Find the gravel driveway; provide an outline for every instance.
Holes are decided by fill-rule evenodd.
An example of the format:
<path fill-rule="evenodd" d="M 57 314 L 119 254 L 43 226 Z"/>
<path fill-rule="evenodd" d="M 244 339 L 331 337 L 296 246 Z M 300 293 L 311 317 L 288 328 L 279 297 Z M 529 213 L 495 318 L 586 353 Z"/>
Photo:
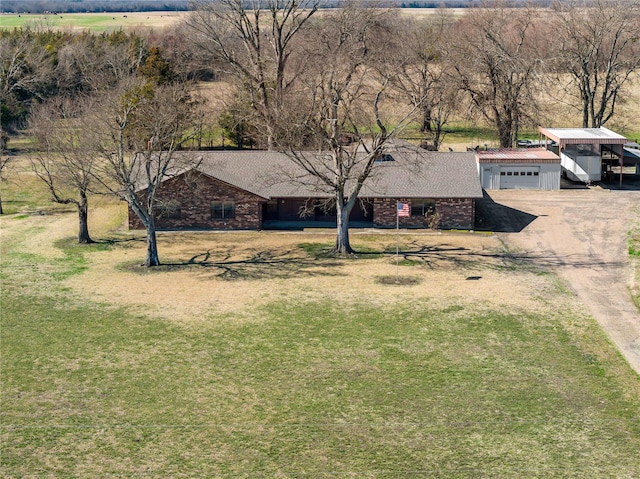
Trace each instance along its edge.
<path fill-rule="evenodd" d="M 640 189 L 614 190 L 598 187 L 549 191 L 503 190 L 489 192 L 478 206 L 479 213 L 490 223 L 486 225 L 499 233 L 508 245 L 529 257 L 536 263 L 554 270 L 569 285 L 606 332 L 635 370 L 640 374 L 640 315 L 632 301 L 629 290 L 630 272 L 627 250 L 627 234 L 633 222 L 638 220 L 640 209 Z"/>

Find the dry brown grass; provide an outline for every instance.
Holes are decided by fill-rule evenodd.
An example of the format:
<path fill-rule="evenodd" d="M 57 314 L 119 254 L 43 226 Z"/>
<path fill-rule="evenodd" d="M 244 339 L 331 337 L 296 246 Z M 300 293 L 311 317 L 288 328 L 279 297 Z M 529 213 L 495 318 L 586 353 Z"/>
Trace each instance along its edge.
<path fill-rule="evenodd" d="M 139 265 L 143 263 L 146 249 L 143 232 L 126 231 L 126 206 L 108 197 L 94 197 L 91 204 L 90 229 L 93 238 L 99 241 L 114 240 L 116 245 L 109 250 L 92 252 L 86 256 L 91 265 L 84 273 L 68 278 L 68 286 L 82 297 L 90 297 L 107 304 L 132 306 L 140 311 L 178 321 L 197 321 L 213 312 L 218 316 L 231 315 L 246 317 L 259 306 L 281 299 L 300 300 L 300 292 L 304 290 L 305 300 L 332 298 L 344 305 L 357 300 L 379 305 L 419 298 L 443 304 L 459 301 L 486 304 L 497 302 L 510 307 L 533 308 L 538 300 L 531 292 L 545 289 L 544 278 L 524 268 L 515 268 L 503 254 L 502 245 L 495 236 L 469 233 L 432 233 L 403 231 L 400 236 L 400 249 L 406 253 L 406 260 L 398 269 L 399 275 L 416 277 L 416 284 L 400 286 L 380 283 L 379 277 L 393 277 L 396 273 L 395 249 L 396 239 L 394 230 L 352 230 L 352 242 L 357 249 L 392 252 L 374 257 L 363 255 L 359 260 L 315 259 L 298 246 L 305 243 L 331 244 L 334 240 L 335 230 L 309 230 L 301 232 L 159 232 L 159 250 L 161 261 L 167 266 L 148 272 Z M 77 217 L 74 211 L 43 215 L 32 213 L 23 219 L 1 218 L 2 238 L 21 237 L 15 244 L 20 253 L 40 255 L 49 258 L 61 258 L 65 255 L 55 244 L 56 240 L 73 237 L 77 230 Z M 21 185 L 27 181 L 32 192 L 42 187 L 25 169 L 20 176 Z M 15 162 L 16 170 L 25 162 Z M 466 280 L 478 275 L 480 280 Z"/>
<path fill-rule="evenodd" d="M 580 104 L 574 93 L 569 94 L 562 89 L 564 83 L 558 83 L 555 90 L 551 86 L 544 92 L 542 100 L 544 107 L 542 114 L 543 121 L 547 121 L 552 127 L 580 127 L 582 122 Z M 616 104 L 615 116 L 605 126 L 609 128 L 624 134 L 640 134 L 640 72 L 636 72 L 630 78 L 620 95 Z M 565 78 L 564 82 L 569 83 L 569 78 Z"/>
<path fill-rule="evenodd" d="M 89 256 L 90 266 L 88 270 L 67 280 L 67 285 L 82 297 L 90 297 L 100 302 L 128 306 L 141 313 L 181 322 L 201 321 L 211 317 L 251 320 L 251 311 L 276 300 L 307 301 L 331 299 L 341 304 L 365 303 L 382 306 L 398 302 L 425 300 L 445 306 L 451 302 L 473 303 L 480 307 L 500 304 L 510 309 L 536 309 L 542 292 L 549 286 L 547 279 L 525 268 L 513 269 L 501 254 L 501 243 L 494 236 L 466 233 L 425 234 L 401 232 L 400 243 L 408 261 L 398 267 L 399 275 L 416 277 L 416 284 L 400 285 L 381 283 L 378 278 L 395 276 L 397 259 L 392 253 L 370 258 L 363 255 L 358 259 L 315 259 L 298 246 L 304 243 L 332 243 L 335 233 L 330 230 L 295 232 L 160 232 L 158 249 L 165 266 L 148 271 L 141 266 L 145 253 L 144 235 L 113 230 L 122 217 L 122 212 L 112 205 L 93 213 L 93 234 L 114 237 L 124 240 L 108 251 L 93 252 Z M 31 237 L 25 245 L 29 251 L 48 256 L 59 255 L 51 240 L 68 236 L 73 231 L 74 219 L 71 215 L 45 218 L 48 226 Z M 353 229 L 352 241 L 356 247 L 365 245 L 367 249 L 395 251 L 395 234 L 388 231 L 375 232 Z"/>

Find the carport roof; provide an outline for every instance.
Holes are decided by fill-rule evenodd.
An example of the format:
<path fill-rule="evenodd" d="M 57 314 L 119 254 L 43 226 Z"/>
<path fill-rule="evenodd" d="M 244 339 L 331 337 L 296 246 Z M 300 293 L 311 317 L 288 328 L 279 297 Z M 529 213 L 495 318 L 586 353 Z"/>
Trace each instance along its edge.
<path fill-rule="evenodd" d="M 630 160 L 640 161 L 640 149 L 628 148 L 624 148 L 624 158 Z"/>
<path fill-rule="evenodd" d="M 503 149 L 480 151 L 476 151 L 476 159 L 478 163 L 499 163 L 503 161 L 511 162 L 516 161 L 520 163 L 560 163 L 560 157 L 553 152 L 544 148 L 520 148 L 518 149 Z"/>
<path fill-rule="evenodd" d="M 625 144 L 628 140 L 623 136 L 604 127 L 596 128 L 547 128 L 539 127 L 539 132 L 543 135 L 552 140 L 564 145 L 575 144 L 592 144 L 596 145 L 607 144 Z"/>

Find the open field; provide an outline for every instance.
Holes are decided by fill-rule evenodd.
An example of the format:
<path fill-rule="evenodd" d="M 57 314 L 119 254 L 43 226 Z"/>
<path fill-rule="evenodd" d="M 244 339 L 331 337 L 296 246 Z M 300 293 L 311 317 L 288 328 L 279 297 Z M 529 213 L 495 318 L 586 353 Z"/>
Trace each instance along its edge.
<path fill-rule="evenodd" d="M 564 477 L 640 477 L 640 381 L 572 292 L 549 269 L 514 255 L 496 234 L 402 232 L 399 278 L 408 285 L 396 284 L 395 232 L 352 231 L 355 247 L 368 252 L 348 261 L 315 254 L 333 239 L 333 231 L 277 232 L 161 232 L 159 250 L 165 265 L 149 272 L 139 266 L 144 257 L 143 234 L 122 230 L 123 208 L 113 202 L 95 199 L 91 227 L 98 244 L 83 247 L 73 244 L 75 214 L 41 206 L 42 197 L 25 168 L 20 185 L 13 184 L 5 199 L 12 212 L 0 218 L 2 417 L 2 477 L 328 477 L 379 478 Z M 25 185 L 27 189 L 18 204 L 11 200 Z"/>
<path fill-rule="evenodd" d="M 63 29 L 73 31 L 87 30 L 97 32 L 109 31 L 122 29 L 161 28 L 173 25 L 181 21 L 188 12 L 178 12 L 164 11 L 162 12 L 137 12 L 89 13 L 49 14 L 45 15 L 35 14 L 6 14 L 0 15 L 0 29 L 9 29 L 25 27 L 39 27 Z"/>
<path fill-rule="evenodd" d="M 160 11 L 158 12 L 124 12 L 83 13 L 41 14 L 0 14 L 0 29 L 10 29 L 31 26 L 41 26 L 73 30 L 87 30 L 99 32 L 122 29 L 139 28 L 161 28 L 175 24 L 184 19 L 189 12 L 181 11 L 174 12 L 170 11 Z M 402 15 L 418 18 L 434 14 L 438 10 L 432 9 L 401 9 Z M 463 14 L 464 9 L 447 9 L 450 13 L 456 16 Z M 317 14 L 322 15 L 323 9 Z"/>

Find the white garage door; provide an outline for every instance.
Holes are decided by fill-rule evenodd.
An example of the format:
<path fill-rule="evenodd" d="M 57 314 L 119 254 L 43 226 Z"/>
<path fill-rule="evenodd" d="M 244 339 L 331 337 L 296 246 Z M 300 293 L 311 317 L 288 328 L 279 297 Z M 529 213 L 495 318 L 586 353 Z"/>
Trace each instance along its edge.
<path fill-rule="evenodd" d="M 500 189 L 538 189 L 540 184 L 539 177 L 539 166 L 512 166 L 506 167 L 502 166 L 500 170 Z"/>

